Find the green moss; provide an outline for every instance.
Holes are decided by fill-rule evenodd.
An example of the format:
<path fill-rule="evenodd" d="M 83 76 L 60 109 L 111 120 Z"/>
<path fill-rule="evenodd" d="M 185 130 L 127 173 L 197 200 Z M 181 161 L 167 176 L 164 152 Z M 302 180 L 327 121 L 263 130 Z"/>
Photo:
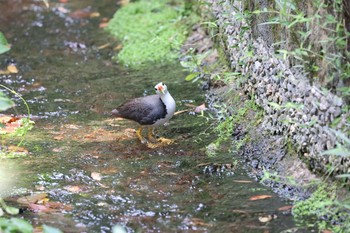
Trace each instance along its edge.
<path fill-rule="evenodd" d="M 345 232 L 346 229 L 350 229 L 350 224 L 349 205 L 342 201 L 337 200 L 336 196 L 337 191 L 336 185 L 330 185 L 324 184 L 319 186 L 317 190 L 306 200 L 297 202 L 293 209 L 293 213 L 297 221 L 301 222 L 303 224 L 307 223 L 317 227 L 321 230 L 328 229 L 334 232 Z"/>
<path fill-rule="evenodd" d="M 122 41 L 123 48 L 117 56 L 118 61 L 128 66 L 137 66 L 149 63 L 155 63 L 171 61 L 177 58 L 179 50 L 186 38 L 188 26 L 184 23 L 184 19 L 182 16 L 184 12 L 184 4 L 173 1 L 171 6 L 169 1 L 159 0 L 154 0 L 150 1 L 144 0 L 131 3 L 120 9 L 116 12 L 113 18 L 108 24 L 107 29 L 110 33 L 118 38 Z"/>

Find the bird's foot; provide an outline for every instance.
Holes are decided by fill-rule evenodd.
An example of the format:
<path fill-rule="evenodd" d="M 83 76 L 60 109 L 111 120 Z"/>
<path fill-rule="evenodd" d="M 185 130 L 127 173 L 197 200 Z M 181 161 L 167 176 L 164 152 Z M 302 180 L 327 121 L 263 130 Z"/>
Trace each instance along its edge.
<path fill-rule="evenodd" d="M 149 142 L 156 142 L 157 141 L 154 136 L 154 130 L 153 129 L 149 129 L 148 134 L 148 138 Z"/>
<path fill-rule="evenodd" d="M 147 147 L 151 149 L 153 149 L 165 146 L 170 145 L 175 142 L 174 141 L 174 140 L 169 139 L 165 138 L 159 138 L 156 143 L 149 142 L 147 143 Z"/>
<path fill-rule="evenodd" d="M 158 142 L 164 145 L 169 145 L 174 143 L 174 140 L 166 138 L 162 138 L 162 137 L 158 139 Z"/>
<path fill-rule="evenodd" d="M 148 140 L 143 137 L 141 139 L 140 137 L 140 142 L 143 144 L 148 144 Z"/>

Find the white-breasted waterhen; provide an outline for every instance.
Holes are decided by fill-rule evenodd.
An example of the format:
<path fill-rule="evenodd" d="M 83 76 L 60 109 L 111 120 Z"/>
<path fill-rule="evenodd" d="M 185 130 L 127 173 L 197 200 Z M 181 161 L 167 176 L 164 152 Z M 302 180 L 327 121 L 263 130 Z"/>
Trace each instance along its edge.
<path fill-rule="evenodd" d="M 173 116 L 175 111 L 176 105 L 175 101 L 169 92 L 166 85 L 162 81 L 155 86 L 155 90 L 157 94 L 138 98 L 132 99 L 121 105 L 112 111 L 112 115 L 116 117 L 120 117 L 126 119 L 132 120 L 140 124 L 140 128 L 135 132 L 142 143 L 147 143 L 147 141 L 142 135 L 142 131 L 144 126 L 149 126 L 148 137 L 150 141 L 154 141 L 153 134 L 153 128 L 158 126 L 163 125 L 169 121 Z"/>

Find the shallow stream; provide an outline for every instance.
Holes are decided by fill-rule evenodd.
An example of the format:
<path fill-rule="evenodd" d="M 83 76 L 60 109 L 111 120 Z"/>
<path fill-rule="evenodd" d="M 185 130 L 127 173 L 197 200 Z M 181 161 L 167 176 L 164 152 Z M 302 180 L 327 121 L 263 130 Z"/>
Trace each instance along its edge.
<path fill-rule="evenodd" d="M 196 84 L 184 81 L 186 73 L 177 62 L 134 70 L 117 64 L 110 58 L 117 52 L 113 50 L 119 43 L 99 27 L 104 17 L 110 18 L 119 6 L 113 1 L 104 0 L 98 1 L 87 0 L 51 1 L 48 10 L 41 1 L 18 0 L 0 2 L 0 29 L 12 45 L 11 51 L 0 56 L 4 68 L 6 59 L 15 59 L 20 73 L 0 76 L 0 82 L 21 94 L 29 103 L 35 127 L 27 136 L 23 146 L 30 152 L 28 156 L 11 160 L 11 170 L 17 169 L 14 185 L 9 191 L 13 199 L 32 194 L 45 193 L 50 201 L 60 203 L 59 207 L 44 211 L 33 208 L 24 209 L 20 216 L 32 221 L 34 226 L 45 224 L 56 227 L 65 232 L 110 232 L 113 225 L 119 224 L 129 232 L 288 232 L 303 232 L 295 224 L 290 213 L 291 202 L 282 199 L 268 189 L 248 177 L 242 168 L 242 163 L 229 152 L 224 152 L 213 158 L 206 156 L 205 147 L 216 138 L 210 127 L 212 123 L 205 117 L 187 112 L 175 116 L 167 127 L 158 129 L 158 134 L 176 140 L 173 144 L 152 149 L 138 142 L 135 134 L 136 124 L 128 121 L 113 119 L 109 114 L 112 109 L 128 99 L 153 93 L 155 84 L 163 80 L 177 102 L 177 110 L 191 109 L 189 105 L 198 106 L 205 102 L 204 93 Z M 26 114 L 22 103 L 18 100 L 14 114 Z"/>

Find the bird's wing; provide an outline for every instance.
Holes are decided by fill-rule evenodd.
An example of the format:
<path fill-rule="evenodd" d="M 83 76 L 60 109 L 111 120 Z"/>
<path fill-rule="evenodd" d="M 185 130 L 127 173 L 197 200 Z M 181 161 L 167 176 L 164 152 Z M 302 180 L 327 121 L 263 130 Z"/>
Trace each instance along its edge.
<path fill-rule="evenodd" d="M 120 116 L 121 117 L 139 122 L 141 124 L 150 124 L 155 123 L 151 121 L 159 111 L 159 110 L 156 109 L 162 108 L 162 103 L 158 95 L 152 95 L 150 96 L 142 97 L 134 99 L 118 107 L 117 109 Z"/>

